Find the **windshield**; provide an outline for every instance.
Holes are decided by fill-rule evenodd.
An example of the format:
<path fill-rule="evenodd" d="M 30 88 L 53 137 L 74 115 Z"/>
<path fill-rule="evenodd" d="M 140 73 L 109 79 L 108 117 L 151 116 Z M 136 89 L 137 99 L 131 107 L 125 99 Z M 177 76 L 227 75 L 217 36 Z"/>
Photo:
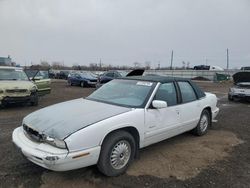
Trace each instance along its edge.
<path fill-rule="evenodd" d="M 119 80 L 114 80 L 109 82 L 91 94 L 87 99 L 94 100 L 107 103 L 123 106 L 130 107 L 142 107 L 146 104 L 146 100 L 156 84 L 157 83 L 145 81 L 131 80 L 121 80 L 117 79 Z"/>
<path fill-rule="evenodd" d="M 29 80 L 27 76 L 23 71 L 24 70 L 18 69 L 0 69 L 0 80 L 22 80 L 27 81 Z"/>

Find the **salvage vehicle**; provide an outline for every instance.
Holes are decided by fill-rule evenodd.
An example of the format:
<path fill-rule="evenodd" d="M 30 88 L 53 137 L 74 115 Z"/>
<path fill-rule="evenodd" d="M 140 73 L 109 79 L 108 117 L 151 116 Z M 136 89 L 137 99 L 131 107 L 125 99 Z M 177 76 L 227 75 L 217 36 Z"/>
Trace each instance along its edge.
<path fill-rule="evenodd" d="M 49 72 L 45 70 L 38 70 L 30 69 L 26 69 L 25 72 L 29 78 L 29 79 L 33 81 L 37 87 L 37 92 L 39 96 L 46 95 L 44 94 L 49 94 L 51 91 L 51 79 L 49 77 Z"/>
<path fill-rule="evenodd" d="M 30 114 L 23 119 L 22 126 L 15 129 L 12 135 L 13 142 L 30 161 L 45 168 L 56 171 L 63 171 L 75 169 L 97 164 L 99 170 L 104 174 L 108 176 L 117 176 L 125 172 L 128 167 L 138 155 L 139 149 L 185 132 L 192 130 L 193 133 L 200 136 L 206 134 L 212 122 L 219 112 L 217 105 L 217 99 L 215 95 L 211 93 L 204 93 L 197 85 L 188 79 L 159 76 L 133 76 L 113 80 L 104 85 L 85 98 L 76 99 L 47 107 Z"/>
<path fill-rule="evenodd" d="M 250 72 L 238 72 L 233 75 L 234 85 L 233 87 L 229 88 L 228 96 L 228 100 L 230 101 L 242 99 L 246 99 L 246 100 L 250 101 Z"/>
<path fill-rule="evenodd" d="M 25 73 L 22 68 L 4 66 L 0 66 L 0 105 L 3 106 L 14 103 L 29 103 L 32 105 L 38 105 L 38 101 L 37 86 L 29 80 L 29 79 Z"/>
<path fill-rule="evenodd" d="M 74 73 L 70 74 L 70 76 L 68 78 L 68 84 L 72 86 L 73 85 L 78 85 L 82 87 L 93 86 L 95 86 L 97 82 L 97 78 L 92 74 L 89 72 L 82 72 L 78 73 Z"/>

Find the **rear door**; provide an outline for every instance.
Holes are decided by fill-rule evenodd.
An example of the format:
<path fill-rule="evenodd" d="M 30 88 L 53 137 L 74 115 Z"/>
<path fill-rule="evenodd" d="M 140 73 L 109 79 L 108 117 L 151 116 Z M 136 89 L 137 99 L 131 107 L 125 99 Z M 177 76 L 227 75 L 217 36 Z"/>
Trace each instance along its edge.
<path fill-rule="evenodd" d="M 177 81 L 181 96 L 181 100 L 182 102 L 180 106 L 180 119 L 183 131 L 186 131 L 196 127 L 200 117 L 202 109 L 201 108 L 201 102 L 198 98 L 191 84 L 187 81 Z"/>

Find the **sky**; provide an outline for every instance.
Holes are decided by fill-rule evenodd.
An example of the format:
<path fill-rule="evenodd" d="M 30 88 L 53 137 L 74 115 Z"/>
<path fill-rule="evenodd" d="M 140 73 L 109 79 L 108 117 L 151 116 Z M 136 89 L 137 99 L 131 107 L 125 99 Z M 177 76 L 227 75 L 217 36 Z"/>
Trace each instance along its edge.
<path fill-rule="evenodd" d="M 229 67 L 232 68 L 250 65 L 250 0 L 244 0 L 69 0 L 0 0 L 0 56 L 11 56 L 12 60 L 21 65 L 37 64 L 41 61 L 60 62 L 70 66 L 75 64 L 84 65 L 101 62 L 105 64 L 133 66 L 135 61 L 143 65 L 147 62 L 151 62 L 151 67 L 159 66 L 164 67 L 170 66 L 171 50 L 174 54 L 173 66 L 181 66 L 183 61 L 189 62 L 191 66 L 203 64 L 214 65 L 226 68 L 226 49 L 229 48 Z"/>

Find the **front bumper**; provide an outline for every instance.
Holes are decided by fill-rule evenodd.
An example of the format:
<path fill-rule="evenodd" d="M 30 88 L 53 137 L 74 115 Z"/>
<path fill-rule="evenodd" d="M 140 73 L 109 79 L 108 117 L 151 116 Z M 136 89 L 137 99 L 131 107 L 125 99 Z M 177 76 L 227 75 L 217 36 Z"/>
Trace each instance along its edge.
<path fill-rule="evenodd" d="M 212 111 L 212 120 L 214 120 L 218 114 L 219 112 L 219 108 L 217 107 L 213 110 Z"/>
<path fill-rule="evenodd" d="M 89 81 L 86 83 L 90 86 L 96 86 L 97 82 L 98 81 Z"/>
<path fill-rule="evenodd" d="M 31 93 L 30 95 L 26 96 L 7 96 L 3 97 L 0 101 L 0 105 L 1 104 L 5 105 L 8 104 L 23 103 L 32 102 L 36 100 L 37 100 L 37 94 L 35 93 Z"/>
<path fill-rule="evenodd" d="M 229 92 L 228 95 L 232 98 L 246 99 L 250 99 L 250 94 L 248 93 L 243 93 Z"/>
<path fill-rule="evenodd" d="M 45 143 L 39 143 L 32 141 L 26 137 L 23 131 L 23 127 L 19 127 L 14 130 L 12 135 L 12 139 L 14 143 L 21 151 L 26 158 L 32 162 L 47 169 L 58 171 L 64 171 L 76 169 L 85 167 L 93 165 L 97 163 L 99 157 L 100 151 L 100 146 L 79 151 L 75 152 L 70 152 L 66 149 L 57 148 Z"/>

